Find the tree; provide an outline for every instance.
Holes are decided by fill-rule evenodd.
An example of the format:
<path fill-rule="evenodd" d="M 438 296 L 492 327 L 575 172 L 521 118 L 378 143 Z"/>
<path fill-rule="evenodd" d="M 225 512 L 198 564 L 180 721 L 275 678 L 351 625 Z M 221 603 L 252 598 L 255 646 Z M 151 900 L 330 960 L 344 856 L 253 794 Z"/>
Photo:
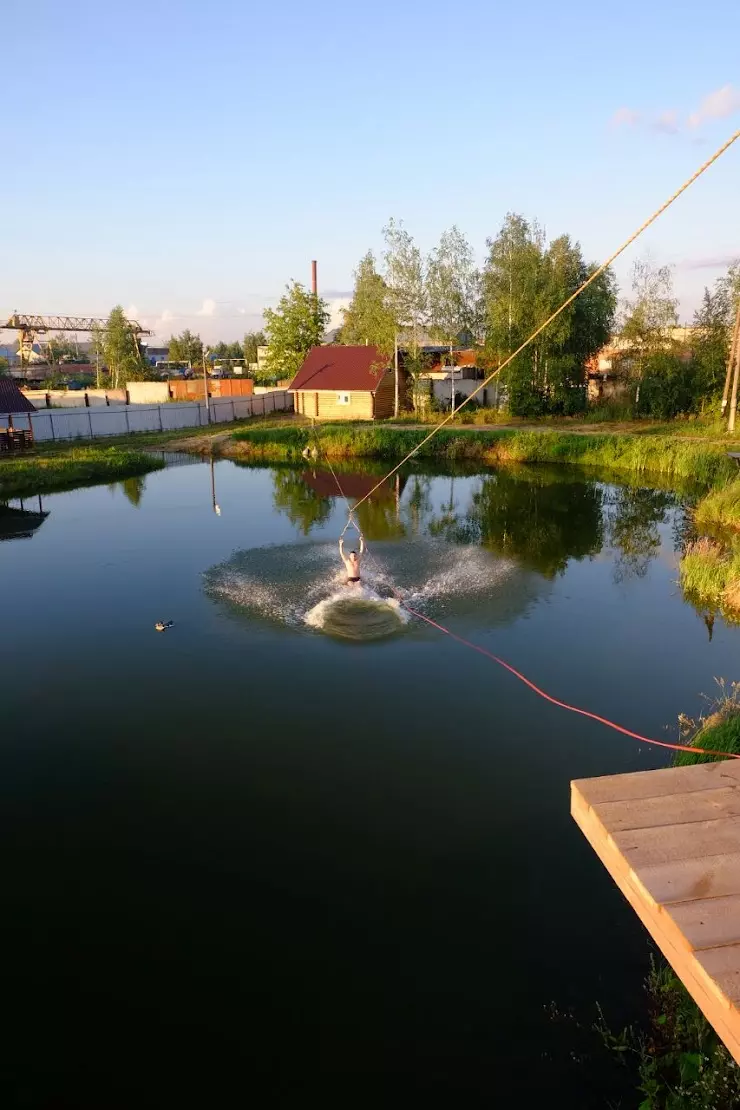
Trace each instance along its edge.
<path fill-rule="evenodd" d="M 203 363 L 203 344 L 199 335 L 191 333 L 190 329 L 186 329 L 178 336 L 171 336 L 169 343 L 169 360 L 173 362 L 188 362 L 192 367 Z"/>
<path fill-rule="evenodd" d="M 475 338 L 479 329 L 480 276 L 475 264 L 473 251 L 465 236 L 454 226 L 442 234 L 438 246 L 431 252 L 427 265 L 427 290 L 429 322 L 433 336 L 443 343 L 454 344 L 460 341 L 461 334 L 466 333 Z"/>
<path fill-rule="evenodd" d="M 77 345 L 61 337 L 53 337 L 48 340 L 47 347 L 47 356 L 50 363 L 55 364 L 67 359 L 79 358 L 79 350 Z"/>
<path fill-rule="evenodd" d="M 672 348 L 671 329 L 677 326 L 678 321 L 677 308 L 678 302 L 673 293 L 672 272 L 670 266 L 656 267 L 648 258 L 636 260 L 633 269 L 632 285 L 633 299 L 625 301 L 621 337 L 630 347 L 632 375 L 638 382 L 637 394 L 639 399 L 639 384 L 648 368 L 648 360 L 653 356 Z"/>
<path fill-rule="evenodd" d="M 148 372 L 134 332 L 121 306 L 117 305 L 111 310 L 105 326 L 103 337 L 103 350 L 113 388 L 118 388 L 130 380 L 142 380 Z"/>
<path fill-rule="evenodd" d="M 545 411 L 567 416 L 583 409 L 586 403 L 584 368 L 587 360 L 605 344 L 612 330 L 617 305 L 616 282 L 612 271 L 606 270 L 595 278 L 592 282 L 548 327 L 538 338 L 533 352 L 537 372 L 536 385 Z M 579 243 L 573 243 L 568 235 L 562 235 L 550 243 L 543 256 L 543 274 L 538 307 L 542 319 L 546 319 L 574 294 L 598 268 L 585 263 Z"/>
<path fill-rule="evenodd" d="M 537 223 L 531 224 L 522 217 L 509 213 L 497 238 L 488 240 L 488 254 L 482 280 L 485 337 L 488 359 L 495 367 L 517 350 L 597 269 L 584 261 L 580 246 L 564 234 L 548 244 Z M 612 272 L 604 271 L 506 368 L 505 379 L 509 392 L 509 407 L 514 415 L 535 416 L 546 412 L 570 414 L 585 406 L 584 371 L 586 360 L 602 346 L 611 332 L 616 306 L 616 286 Z"/>
<path fill-rule="evenodd" d="M 488 253 L 482 278 L 485 342 L 489 358 L 494 365 L 501 363 L 523 343 L 539 323 L 537 298 L 543 250 L 543 237 L 536 224 L 532 226 L 521 216 L 509 212 L 496 238 L 487 240 Z M 506 370 L 504 379 L 509 389 L 509 401 L 512 412 L 526 414 L 532 407 L 533 351 L 529 349 L 518 356 Z"/>
<path fill-rule="evenodd" d="M 412 356 L 417 356 L 420 340 L 420 334 L 427 321 L 428 302 L 424 261 L 420 250 L 409 233 L 405 229 L 401 220 L 397 224 L 392 218 L 383 230 L 386 248 L 384 254 L 386 270 L 385 278 L 390 294 L 390 301 L 393 313 L 400 327 L 408 330 Z"/>
<path fill-rule="evenodd" d="M 729 353 L 731 331 L 734 321 L 734 312 L 730 286 L 720 278 L 712 291 L 705 287 L 701 305 L 694 315 L 695 334 L 692 345 L 693 349 L 697 400 L 699 404 L 704 400 L 721 394 L 725 378 Z"/>
<path fill-rule="evenodd" d="M 373 252 L 369 251 L 361 260 L 355 273 L 355 283 L 352 300 L 347 308 L 343 310 L 343 325 L 341 331 L 341 342 L 346 345 L 357 345 L 368 344 L 376 346 L 384 356 L 390 357 L 394 350 L 398 325 L 394 310 L 390 291 L 383 277 L 377 272 Z"/>
<path fill-rule="evenodd" d="M 248 365 L 257 363 L 258 359 L 258 347 L 266 346 L 266 339 L 263 331 L 246 333 L 242 344 L 243 356 Z"/>
<path fill-rule="evenodd" d="M 271 376 L 282 378 L 293 378 L 312 347 L 320 345 L 329 319 L 329 312 L 325 301 L 307 291 L 301 283 L 293 281 L 286 290 L 276 309 L 266 309 L 264 313 L 266 324 L 265 328 L 268 350 L 266 369 Z"/>
<path fill-rule="evenodd" d="M 8 376 L 9 366 L 9 362 L 7 358 L 3 356 L 0 356 L 0 377 Z"/>
<path fill-rule="evenodd" d="M 383 230 L 385 242 L 385 279 L 390 295 L 390 307 L 399 330 L 404 333 L 399 337 L 404 347 L 404 368 L 411 377 L 414 405 L 417 401 L 419 377 L 424 367 L 421 351 L 421 333 L 427 322 L 428 302 L 425 267 L 421 251 L 400 220 L 397 224 L 392 218 Z"/>

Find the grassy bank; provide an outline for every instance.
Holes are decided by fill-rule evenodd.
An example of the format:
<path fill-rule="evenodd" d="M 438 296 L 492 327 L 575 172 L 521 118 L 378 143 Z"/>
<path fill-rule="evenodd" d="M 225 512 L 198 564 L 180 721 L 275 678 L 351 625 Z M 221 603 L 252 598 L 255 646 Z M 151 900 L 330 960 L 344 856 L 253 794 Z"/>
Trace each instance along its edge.
<path fill-rule="evenodd" d="M 689 544 L 680 562 L 679 572 L 682 589 L 694 601 L 701 605 L 722 609 L 732 615 L 740 609 L 740 549 L 735 543 L 726 545 L 708 537 L 702 537 Z"/>
<path fill-rule="evenodd" d="M 697 523 L 701 526 L 709 526 L 716 525 L 740 529 L 740 478 L 735 477 L 732 481 L 718 485 L 709 492 L 696 507 L 695 518 Z"/>
<path fill-rule="evenodd" d="M 681 743 L 719 752 L 726 752 L 740 755 L 740 683 L 734 682 L 728 684 L 722 678 L 718 683 L 719 693 L 709 704 L 709 713 L 695 720 L 685 717 L 679 719 L 681 731 Z M 684 766 L 702 762 L 714 762 L 721 758 L 698 753 L 684 752 L 676 752 L 672 762 L 676 766 Z"/>
<path fill-rule="evenodd" d="M 485 464 L 504 462 L 533 463 L 566 463 L 689 478 L 710 486 L 735 476 L 736 469 L 722 445 L 681 440 L 669 436 L 590 435 L 508 429 L 482 430 L 468 428 L 442 430 L 418 450 L 417 457 L 449 461 L 479 461 Z M 324 425 L 313 431 L 305 426 L 290 426 L 272 429 L 248 428 L 233 434 L 232 453 L 241 457 L 270 462 L 297 462 L 307 447 L 317 446 L 319 454 L 334 460 L 360 458 L 396 461 L 421 444 L 428 432 L 418 428 L 395 428 L 379 425 Z"/>
<path fill-rule="evenodd" d="M 117 481 L 161 468 L 164 464 L 156 455 L 138 450 L 106 446 L 77 446 L 51 452 L 36 452 L 5 458 L 0 463 L 0 500 L 66 489 L 76 486 Z"/>

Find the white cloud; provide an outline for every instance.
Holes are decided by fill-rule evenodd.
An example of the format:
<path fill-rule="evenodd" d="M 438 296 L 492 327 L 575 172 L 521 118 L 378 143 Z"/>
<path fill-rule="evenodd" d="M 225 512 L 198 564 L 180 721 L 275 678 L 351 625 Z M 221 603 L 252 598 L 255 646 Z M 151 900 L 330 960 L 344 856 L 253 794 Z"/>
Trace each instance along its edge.
<path fill-rule="evenodd" d="M 708 120 L 727 118 L 736 112 L 740 111 L 740 91 L 730 84 L 727 84 L 707 95 L 702 101 L 698 109 L 690 114 L 688 118 L 688 125 L 692 128 L 696 128 Z"/>
<path fill-rule="evenodd" d="M 352 297 L 348 295 L 327 300 L 328 307 L 330 315 L 329 323 L 327 327 L 329 331 L 341 326 L 344 324 L 343 309 L 347 308 L 351 301 Z"/>
<path fill-rule="evenodd" d="M 216 313 L 216 301 L 210 298 L 206 298 L 203 302 L 201 308 L 197 311 L 196 315 L 200 317 L 213 317 Z"/>
<path fill-rule="evenodd" d="M 610 122 L 612 127 L 620 127 L 624 126 L 631 127 L 635 126 L 640 120 L 640 112 L 625 106 L 622 106 L 616 110 L 612 117 Z"/>
<path fill-rule="evenodd" d="M 675 134 L 679 132 L 678 113 L 674 108 L 660 113 L 652 124 L 654 130 L 667 134 Z"/>
<path fill-rule="evenodd" d="M 139 312 L 137 307 L 135 304 L 131 304 L 125 311 L 125 314 L 128 320 L 138 320 Z"/>

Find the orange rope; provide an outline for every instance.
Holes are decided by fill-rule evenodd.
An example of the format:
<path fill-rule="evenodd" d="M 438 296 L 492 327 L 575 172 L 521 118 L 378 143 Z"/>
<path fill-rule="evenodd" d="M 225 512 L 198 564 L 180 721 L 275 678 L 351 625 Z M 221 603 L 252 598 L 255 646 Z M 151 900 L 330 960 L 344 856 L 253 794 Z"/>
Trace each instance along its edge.
<path fill-rule="evenodd" d="M 595 721 L 622 734 L 647 744 L 672 750 L 724 758 L 740 759 L 740 755 L 732 752 L 724 752 L 652 739 L 624 727 L 600 715 L 568 703 L 554 697 L 543 690 L 521 672 L 497 655 L 453 632 L 450 629 L 408 605 L 398 591 L 391 584 L 391 589 L 397 601 L 410 614 L 458 642 L 497 663 L 522 682 L 541 698 L 558 707 Z M 329 464 L 333 476 L 340 494 L 348 506 L 351 520 L 359 502 L 350 507 L 336 474 Z M 382 570 L 365 542 L 365 555 L 373 561 L 378 569 Z"/>
<path fill-rule="evenodd" d="M 579 296 L 653 223 L 716 161 L 721 157 L 740 136 L 739 129 L 707 160 L 703 163 L 681 187 L 677 190 L 606 260 L 600 265 L 576 291 L 572 294 L 495 370 L 461 403 L 455 411 L 450 413 L 437 425 L 379 482 L 354 505 L 355 509 L 372 495 L 387 479 L 391 477 L 407 462 L 435 435 L 455 417 L 462 407 L 478 394 L 520 354 Z"/>
<path fill-rule="evenodd" d="M 560 700 L 548 694 L 510 664 L 486 649 L 453 632 L 444 626 L 410 607 L 401 601 L 407 611 L 416 617 L 455 640 L 490 659 L 507 670 L 543 699 L 561 708 L 593 720 L 629 737 L 645 743 L 673 750 L 718 757 L 740 759 L 740 755 L 732 752 L 722 752 L 689 745 L 684 745 L 652 739 L 628 729 L 602 716 Z"/>

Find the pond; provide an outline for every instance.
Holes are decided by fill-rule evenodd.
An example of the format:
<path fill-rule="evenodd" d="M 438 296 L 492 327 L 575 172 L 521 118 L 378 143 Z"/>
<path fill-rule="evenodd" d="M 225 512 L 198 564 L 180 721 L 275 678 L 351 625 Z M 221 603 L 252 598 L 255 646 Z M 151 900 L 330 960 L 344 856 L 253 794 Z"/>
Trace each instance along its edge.
<path fill-rule="evenodd" d="M 0 513 L 3 637 L 1 762 L 6 1040 L 0 1086 L 5 1106 L 247 1105 L 302 1105 L 309 1097 L 344 1106 L 392 1105 L 430 1098 L 457 1106 L 548 1097 L 557 1083 L 568 1107 L 604 1105 L 616 1091 L 608 1060 L 580 1050 L 599 1001 L 615 1026 L 641 1017 L 649 950 L 645 934 L 569 817 L 569 779 L 662 766 L 669 756 L 544 702 L 504 670 L 416 618 L 363 633 L 315 608 L 340 591 L 336 543 L 347 513 L 328 472 L 209 464 L 182 456 L 180 465 L 112 487 L 94 487 L 19 503 Z M 359 516 L 370 547 L 366 586 L 386 598 L 398 589 L 421 612 L 511 662 L 548 691 L 659 739 L 673 738 L 678 713 L 697 714 L 717 675 L 733 679 L 740 632 L 684 602 L 677 584 L 676 553 L 687 528 L 683 494 L 553 467 L 438 473 L 413 464 L 363 505 Z M 350 500 L 363 496 L 380 475 L 358 469 L 338 475 Z M 571 1010 L 583 1028 L 558 1016 Z"/>

